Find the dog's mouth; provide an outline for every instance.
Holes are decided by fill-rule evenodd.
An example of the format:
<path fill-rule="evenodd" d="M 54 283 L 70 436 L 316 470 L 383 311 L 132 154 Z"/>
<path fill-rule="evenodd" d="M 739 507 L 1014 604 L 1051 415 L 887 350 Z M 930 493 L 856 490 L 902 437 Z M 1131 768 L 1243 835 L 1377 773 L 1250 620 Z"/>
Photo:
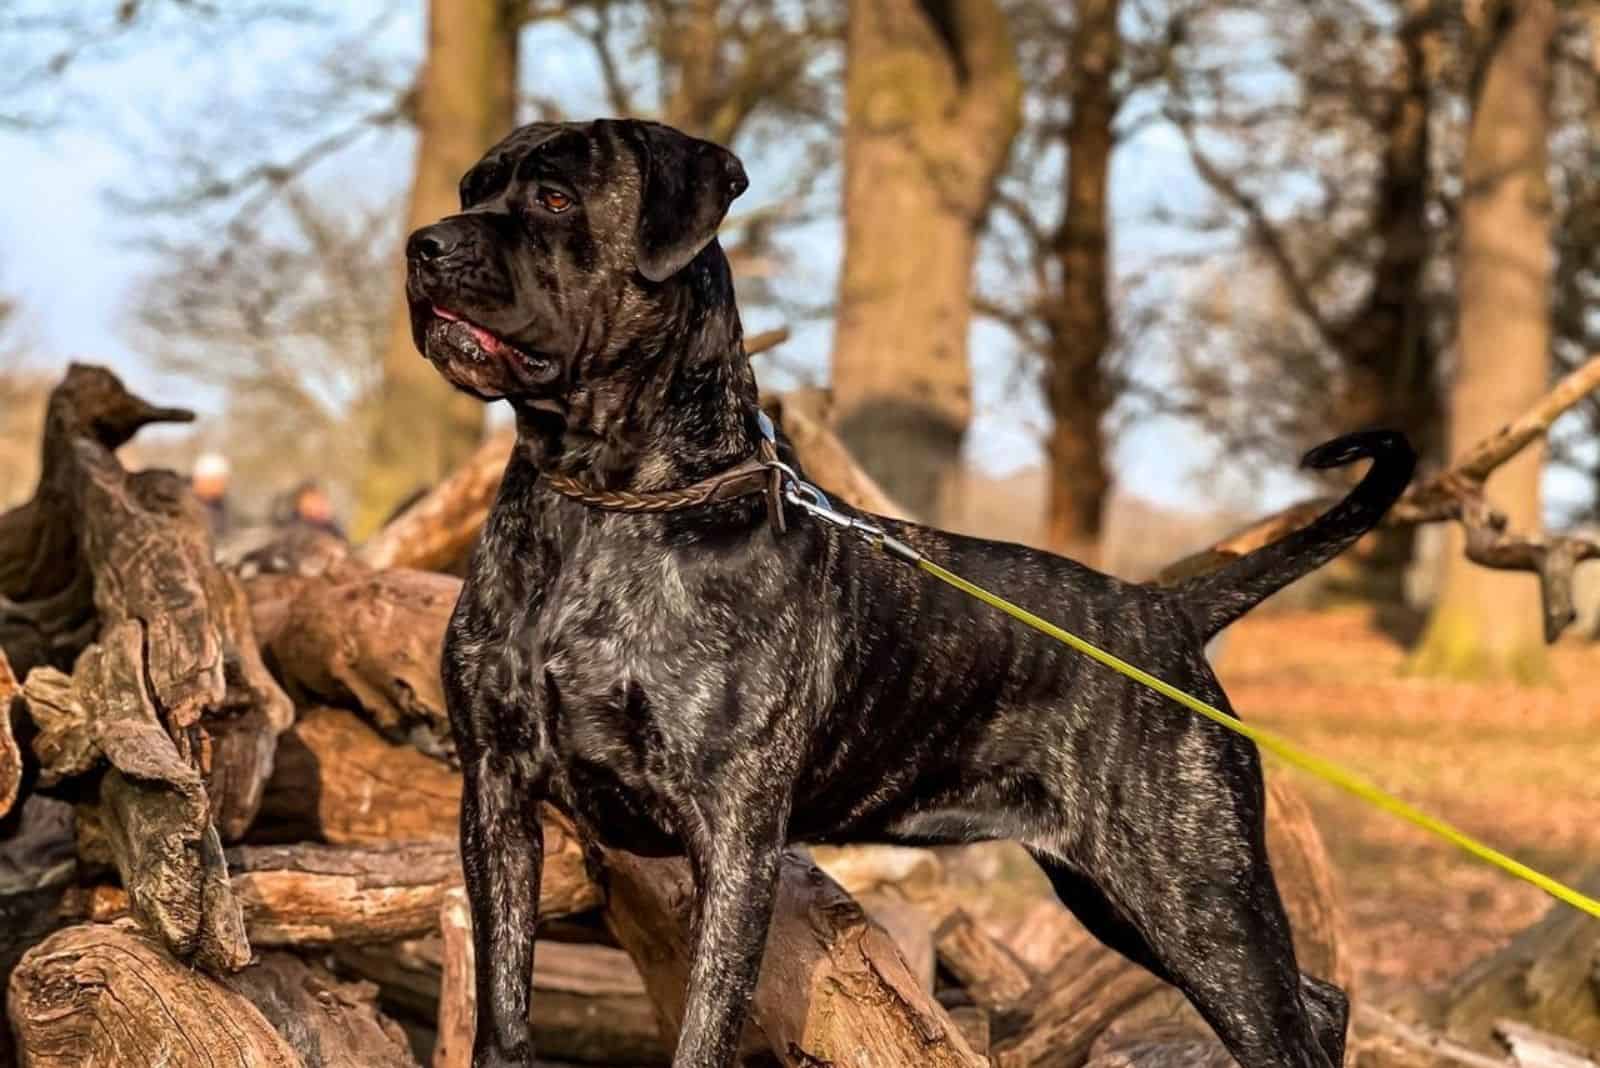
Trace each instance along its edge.
<path fill-rule="evenodd" d="M 516 344 L 451 309 L 430 303 L 413 310 L 421 312 L 417 341 L 422 352 L 444 375 L 459 387 L 484 397 L 502 396 L 528 388 L 547 385 L 559 377 L 560 361 Z"/>

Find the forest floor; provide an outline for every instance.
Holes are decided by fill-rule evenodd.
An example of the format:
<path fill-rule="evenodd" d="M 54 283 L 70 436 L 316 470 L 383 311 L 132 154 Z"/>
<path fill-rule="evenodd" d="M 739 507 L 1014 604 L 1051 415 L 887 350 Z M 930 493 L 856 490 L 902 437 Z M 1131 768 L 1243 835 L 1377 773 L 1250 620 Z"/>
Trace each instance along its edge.
<path fill-rule="evenodd" d="M 1560 880 L 1574 878 L 1600 855 L 1600 687 L 1593 682 L 1600 649 L 1586 643 L 1564 643 L 1553 650 L 1558 685 L 1542 689 L 1448 683 L 1405 676 L 1405 646 L 1376 625 L 1370 609 L 1343 609 L 1318 614 L 1252 615 L 1229 631 L 1218 672 L 1240 715 L 1279 731 L 1320 755 L 1342 762 L 1385 788 Z M 1342 792 L 1268 760 L 1268 774 L 1293 775 L 1311 803 L 1332 857 L 1347 911 L 1365 998 L 1378 999 L 1408 989 L 1437 987 L 1544 913 L 1550 903 L 1543 893 Z"/>

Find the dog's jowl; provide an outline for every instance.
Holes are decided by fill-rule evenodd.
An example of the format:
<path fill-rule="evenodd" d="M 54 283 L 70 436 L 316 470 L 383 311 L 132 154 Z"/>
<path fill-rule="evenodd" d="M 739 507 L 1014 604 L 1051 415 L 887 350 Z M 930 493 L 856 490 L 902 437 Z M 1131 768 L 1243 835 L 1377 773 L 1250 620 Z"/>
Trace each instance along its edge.
<path fill-rule="evenodd" d="M 567 810 L 586 836 L 639 853 L 688 855 L 699 895 L 678 1068 L 730 1065 L 759 970 L 780 853 L 790 841 L 964 842 L 1009 837 L 1027 845 L 1066 904 L 1096 936 L 1184 991 L 1245 1068 L 1339 1065 L 1347 1011 L 1341 991 L 1299 971 L 1263 844 L 1263 785 L 1252 744 L 792 508 L 784 531 L 769 520 L 775 498 L 761 491 L 756 385 L 744 352 L 729 267 L 714 232 L 747 179 L 726 150 L 649 122 L 525 126 L 493 149 L 461 181 L 462 212 L 410 235 L 407 291 L 417 346 L 452 384 L 513 407 L 519 438 L 450 627 L 442 669 L 466 782 L 461 843 L 478 951 L 478 1067 L 532 1064 L 528 1015 L 542 845 L 536 800 Z M 1207 640 L 1266 596 L 1327 561 L 1376 523 L 1410 478 L 1414 458 L 1400 435 L 1374 431 L 1339 439 L 1307 456 L 1313 466 L 1374 461 L 1350 496 L 1308 528 L 1176 589 L 1133 586 L 1050 554 L 887 520 L 880 525 L 913 548 L 1204 699 L 1229 707 L 1202 653 Z"/>

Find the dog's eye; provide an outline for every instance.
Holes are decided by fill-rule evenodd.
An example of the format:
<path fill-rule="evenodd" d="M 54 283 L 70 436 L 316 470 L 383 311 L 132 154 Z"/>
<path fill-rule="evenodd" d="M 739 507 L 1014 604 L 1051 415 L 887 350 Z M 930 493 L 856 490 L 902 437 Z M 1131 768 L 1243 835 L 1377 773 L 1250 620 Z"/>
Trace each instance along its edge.
<path fill-rule="evenodd" d="M 572 198 L 567 194 L 559 190 L 549 187 L 540 187 L 536 193 L 536 197 L 541 206 L 552 213 L 560 213 L 565 211 L 572 205 Z"/>

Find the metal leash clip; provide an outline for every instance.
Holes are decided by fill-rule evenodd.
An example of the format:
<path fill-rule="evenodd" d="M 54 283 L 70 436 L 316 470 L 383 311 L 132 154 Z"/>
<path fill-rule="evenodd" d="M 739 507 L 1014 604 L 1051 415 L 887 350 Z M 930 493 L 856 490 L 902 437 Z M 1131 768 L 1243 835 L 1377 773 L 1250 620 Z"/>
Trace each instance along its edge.
<path fill-rule="evenodd" d="M 881 528 L 867 520 L 845 514 L 835 509 L 827 495 L 815 486 L 801 479 L 793 469 L 780 461 L 768 461 L 767 466 L 781 473 L 784 479 L 784 499 L 816 519 L 861 536 L 875 547 L 885 551 L 903 561 L 915 564 L 921 560 L 921 554 L 903 542 L 890 536 Z"/>

